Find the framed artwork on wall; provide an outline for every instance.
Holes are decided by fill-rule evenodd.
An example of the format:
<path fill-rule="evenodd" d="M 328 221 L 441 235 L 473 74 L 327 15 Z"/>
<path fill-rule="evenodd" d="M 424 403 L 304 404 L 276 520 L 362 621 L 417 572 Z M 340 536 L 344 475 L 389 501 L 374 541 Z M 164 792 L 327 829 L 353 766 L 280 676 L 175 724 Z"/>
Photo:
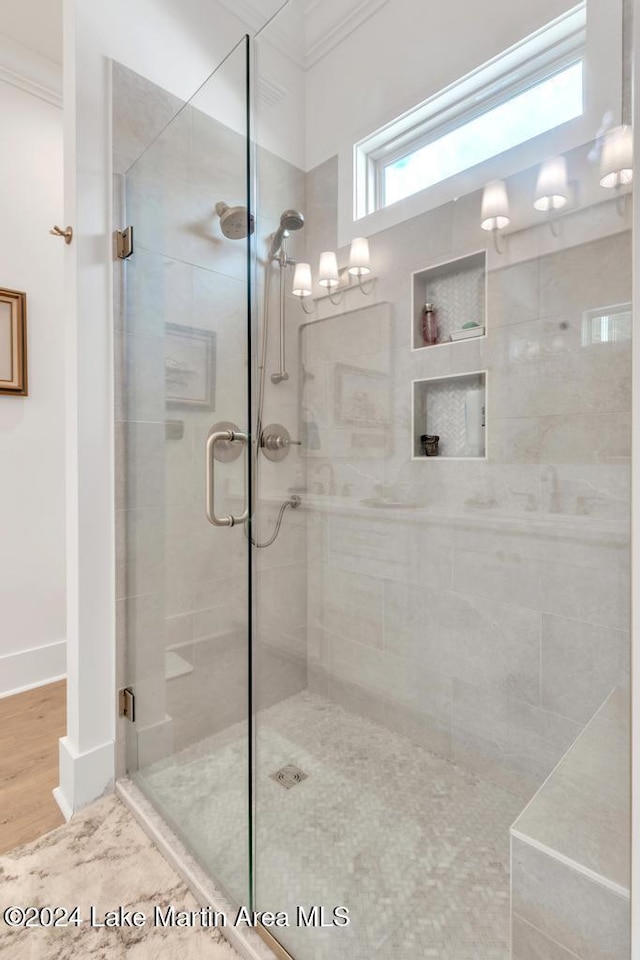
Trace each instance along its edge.
<path fill-rule="evenodd" d="M 165 330 L 166 352 L 165 356 L 166 400 L 168 406 L 192 406 L 213 410 L 215 403 L 215 392 L 216 336 L 214 332 L 176 324 L 167 324 Z"/>
<path fill-rule="evenodd" d="M 27 363 L 27 328 L 26 293 L 0 288 L 0 395 L 28 396 Z"/>

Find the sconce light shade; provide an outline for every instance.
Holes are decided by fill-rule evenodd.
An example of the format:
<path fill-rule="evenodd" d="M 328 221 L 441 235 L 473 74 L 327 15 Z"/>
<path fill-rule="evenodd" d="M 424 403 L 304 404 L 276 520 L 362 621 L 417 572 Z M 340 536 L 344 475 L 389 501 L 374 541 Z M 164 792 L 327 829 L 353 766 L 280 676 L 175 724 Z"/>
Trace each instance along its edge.
<path fill-rule="evenodd" d="M 319 281 L 320 285 L 331 290 L 339 284 L 339 279 L 336 254 L 332 251 L 325 251 L 320 255 L 319 276 Z"/>
<path fill-rule="evenodd" d="M 303 262 L 298 262 L 295 267 L 292 292 L 294 296 L 304 298 L 312 295 L 312 278 L 311 265 Z"/>
<path fill-rule="evenodd" d="M 505 229 L 510 223 L 508 194 L 505 181 L 497 180 L 488 184 L 484 189 L 482 202 L 481 225 L 482 229 L 489 231 Z"/>
<path fill-rule="evenodd" d="M 604 143 L 601 162 L 601 176 L 600 185 L 605 188 L 610 189 L 630 184 L 633 179 L 633 141 L 632 128 L 627 125 L 614 128 L 607 133 Z"/>
<path fill-rule="evenodd" d="M 370 263 L 370 252 L 368 239 L 364 238 L 356 238 L 351 242 L 350 263 L 348 271 L 350 275 L 360 277 L 367 275 L 371 272 Z"/>
<path fill-rule="evenodd" d="M 534 204 L 534 208 L 539 211 L 547 212 L 559 210 L 567 205 L 569 197 L 569 191 L 566 160 L 564 156 L 558 156 L 544 162 L 540 169 L 537 182 Z"/>

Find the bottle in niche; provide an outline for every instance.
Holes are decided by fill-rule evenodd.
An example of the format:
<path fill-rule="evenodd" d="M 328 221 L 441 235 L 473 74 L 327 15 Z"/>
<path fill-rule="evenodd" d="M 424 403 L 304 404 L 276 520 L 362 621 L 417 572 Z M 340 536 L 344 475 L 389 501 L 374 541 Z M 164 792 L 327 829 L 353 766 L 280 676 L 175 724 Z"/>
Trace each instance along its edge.
<path fill-rule="evenodd" d="M 434 345 L 438 343 L 438 329 L 436 316 L 434 306 L 432 303 L 427 302 L 423 308 L 422 317 L 422 330 L 423 340 L 425 345 Z"/>

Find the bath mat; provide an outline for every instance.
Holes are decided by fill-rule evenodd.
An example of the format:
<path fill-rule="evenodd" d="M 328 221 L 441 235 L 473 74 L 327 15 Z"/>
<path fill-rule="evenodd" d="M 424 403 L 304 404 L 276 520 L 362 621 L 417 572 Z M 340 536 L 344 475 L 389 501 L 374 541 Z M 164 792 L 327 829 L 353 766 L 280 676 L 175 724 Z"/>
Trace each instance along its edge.
<path fill-rule="evenodd" d="M 171 904 L 178 911 L 197 911 L 199 906 L 186 887 L 116 796 L 109 796 L 94 804 L 71 821 L 34 842 L 15 849 L 0 857 L 0 959 L 5 960 L 70 960 L 81 957 L 85 960 L 189 960 L 239 960 L 239 956 L 216 929 L 153 926 L 154 911 L 157 906 L 164 913 Z M 10 907 L 61 907 L 70 912 L 77 905 L 82 924 L 63 927 L 9 927 L 3 919 L 5 908 Z M 121 907 L 128 912 L 139 911 L 147 917 L 145 926 L 96 927 L 90 925 L 90 909 L 93 905 L 95 923 L 104 921 L 106 913 Z"/>

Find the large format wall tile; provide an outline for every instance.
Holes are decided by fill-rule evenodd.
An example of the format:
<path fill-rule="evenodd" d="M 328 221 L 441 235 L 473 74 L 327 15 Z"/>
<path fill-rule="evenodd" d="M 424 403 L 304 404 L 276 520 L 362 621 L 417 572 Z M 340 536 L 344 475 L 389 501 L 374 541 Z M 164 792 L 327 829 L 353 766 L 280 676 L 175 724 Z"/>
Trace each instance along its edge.
<path fill-rule="evenodd" d="M 587 722 L 603 702 L 614 686 L 628 685 L 630 649 L 628 632 L 545 614 L 542 618 L 541 685 L 541 705 L 549 710 L 577 720 Z"/>
<path fill-rule="evenodd" d="M 492 325 L 501 326 L 537 319 L 539 315 L 539 261 L 531 260 L 515 266 L 492 271 L 489 276 L 489 285 L 490 321 Z"/>
<path fill-rule="evenodd" d="M 164 547 L 163 512 L 160 508 L 148 509 L 118 510 L 116 514 L 116 598 L 122 598 L 161 593 L 164 576 Z"/>
<path fill-rule="evenodd" d="M 628 571 L 616 569 L 580 567 L 570 564 L 548 561 L 540 567 L 541 607 L 543 612 L 628 631 L 630 616 L 630 585 Z"/>
<path fill-rule="evenodd" d="M 115 459 L 124 466 L 116 475 L 116 509 L 151 507 L 161 507 L 164 501 L 165 489 L 164 472 L 158 468 L 163 459 L 165 444 L 165 425 L 161 423 L 143 423 L 128 421 L 121 421 L 115 423 Z"/>
<path fill-rule="evenodd" d="M 548 937 L 582 960 L 627 960 L 630 955 L 630 910 L 629 899 L 532 846 L 514 838 L 512 842 L 512 906 L 515 913 L 525 921 L 545 933 Z"/>
<path fill-rule="evenodd" d="M 580 960 L 575 954 L 570 952 L 563 947 L 551 940 L 540 931 L 516 914 L 512 915 L 512 960 Z"/>
<path fill-rule="evenodd" d="M 631 247 L 629 233 L 623 234 L 580 246 L 567 249 L 540 259 L 540 312 L 542 316 L 553 316 L 576 310 L 586 310 L 620 303 L 631 299 Z"/>
<path fill-rule="evenodd" d="M 113 138 L 115 151 L 119 154 L 134 162 L 176 115 L 184 104 L 181 100 L 140 75 L 114 61 L 112 67 Z"/>
<path fill-rule="evenodd" d="M 580 724 L 515 699 L 497 695 L 481 687 L 456 681 L 453 688 L 453 757 L 487 779 L 497 782 L 528 799 L 551 771 L 581 731 Z"/>
<path fill-rule="evenodd" d="M 512 836 L 550 851 L 572 869 L 579 869 L 620 891 L 629 891 L 631 874 L 631 830 L 630 711 L 628 689 L 616 689 L 611 693 L 577 740 L 513 825 Z"/>
<path fill-rule="evenodd" d="M 118 299 L 126 306 L 116 317 L 116 409 L 118 597 L 153 594 L 163 614 L 153 636 L 132 616 L 121 615 L 121 632 L 142 663 L 149 661 L 150 645 L 158 655 L 153 688 L 140 671 L 140 696 L 163 705 L 166 690 L 177 748 L 246 716 L 248 665 L 248 544 L 243 528 L 214 529 L 205 518 L 205 444 L 212 424 L 225 419 L 247 427 L 249 345 L 247 341 L 248 282 L 246 245 L 223 237 L 215 203 L 241 204 L 246 195 L 246 139 L 199 109 L 200 99 L 178 113 L 180 104 L 146 81 L 116 67 L 114 129 L 118 167 L 124 171 L 128 221 L 135 225 L 135 255 L 121 267 L 126 284 Z M 306 517 L 288 510 L 274 548 L 257 552 L 256 641 L 268 652 L 259 658 L 258 707 L 300 691 L 306 682 Z M 214 332 L 214 393 L 210 409 L 166 402 L 166 329 L 169 324 Z M 304 206 L 304 173 L 274 155 L 260 151 L 260 204 L 256 242 L 262 252 L 284 209 Z M 286 463 L 261 465 L 255 531 L 261 541 L 271 535 L 278 509 L 303 467 L 296 449 Z M 303 314 L 296 300 L 287 298 L 287 318 L 292 328 L 288 352 L 290 380 L 276 389 L 268 382 L 265 415 L 286 425 L 295 439 L 300 371 L 293 332 Z M 238 513 L 246 491 L 241 460 L 218 466 L 216 490 L 218 511 Z M 276 266 L 269 266 L 272 278 L 267 366 L 273 371 L 278 363 Z M 179 654 L 191 672 L 166 681 L 163 647 Z M 211 80 L 203 94 L 215 95 L 215 85 L 228 82 L 233 63 Z M 265 294 L 265 274 L 261 268 L 256 285 L 261 302 Z M 302 240 L 291 239 L 290 252 L 300 257 Z"/>
<path fill-rule="evenodd" d="M 622 234 L 489 272 L 487 338 L 410 353 L 409 278 L 425 245 L 413 229 L 422 223 L 427 232 L 434 222 L 427 215 L 415 219 L 391 252 L 387 243 L 394 232 L 371 238 L 372 256 L 391 269 L 379 291 L 394 303 L 394 442 L 386 457 L 384 483 L 391 496 L 425 506 L 444 523 L 436 527 L 415 523 L 409 539 L 401 520 L 330 516 L 329 566 L 385 580 L 384 648 L 419 672 L 435 672 L 454 681 L 453 740 L 455 755 L 528 796 L 558 761 L 615 682 L 624 681 L 629 607 L 628 539 L 625 535 L 629 505 L 630 341 L 590 343 L 584 311 L 624 303 L 630 298 L 630 235 Z M 410 380 L 488 369 L 488 462 L 410 462 Z M 473 516 L 518 519 L 519 525 L 473 525 Z M 342 449 L 332 464 L 344 476 L 348 451 Z M 454 205 L 455 231 L 468 214 Z M 410 255 L 402 244 L 410 237 L 416 241 Z M 318 580 L 317 605 L 322 604 L 323 584 Z M 364 328 L 360 335 L 364 350 L 370 340 Z M 468 527 L 459 525 L 460 515 L 472 518 Z M 604 265 L 610 272 L 605 282 L 598 277 Z M 581 270 L 590 272 L 586 284 L 578 279 Z M 325 397 L 331 394 L 331 379 L 324 382 Z"/>
<path fill-rule="evenodd" d="M 539 701 L 540 616 L 537 612 L 483 598 L 388 581 L 385 585 L 385 601 L 384 642 L 385 649 L 413 665 L 417 673 L 425 669 L 439 672 L 451 678 L 472 683 L 533 704 Z"/>

